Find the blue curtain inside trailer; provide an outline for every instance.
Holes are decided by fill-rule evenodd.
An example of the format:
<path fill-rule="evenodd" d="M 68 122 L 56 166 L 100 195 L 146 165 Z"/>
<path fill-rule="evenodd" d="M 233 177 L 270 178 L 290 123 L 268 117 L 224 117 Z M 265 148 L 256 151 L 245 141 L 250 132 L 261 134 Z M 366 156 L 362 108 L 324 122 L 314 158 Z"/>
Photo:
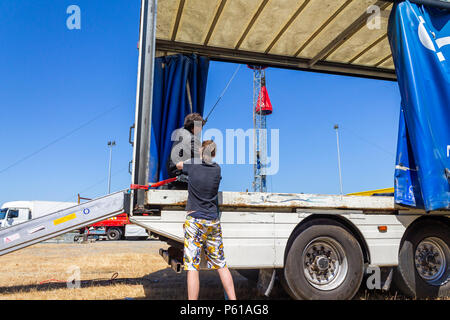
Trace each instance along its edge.
<path fill-rule="evenodd" d="M 389 21 L 388 34 L 397 75 L 402 101 L 398 140 L 395 180 L 395 199 L 396 203 L 424 209 L 428 211 L 443 209 L 450 209 L 450 26 L 450 11 L 413 4 L 408 1 L 404 1 L 394 5 Z"/>
<path fill-rule="evenodd" d="M 195 55 L 186 55 L 179 54 L 155 58 L 153 97 L 152 116 L 149 171 L 149 183 L 156 182 L 168 178 L 166 163 L 169 157 L 172 144 L 171 135 L 174 130 L 183 126 L 185 116 L 192 112 L 203 114 L 209 65 L 209 59 Z"/>

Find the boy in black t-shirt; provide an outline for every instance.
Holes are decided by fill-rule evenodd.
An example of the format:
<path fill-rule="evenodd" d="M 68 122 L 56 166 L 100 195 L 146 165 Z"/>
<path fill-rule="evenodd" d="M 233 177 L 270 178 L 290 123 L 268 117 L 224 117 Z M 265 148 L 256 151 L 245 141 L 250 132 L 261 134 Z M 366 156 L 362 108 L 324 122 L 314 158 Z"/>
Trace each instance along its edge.
<path fill-rule="evenodd" d="M 194 300 L 198 299 L 199 289 L 199 276 L 198 272 L 200 263 L 201 250 L 204 250 L 208 268 L 218 270 L 223 285 L 229 299 L 234 301 L 236 298 L 232 276 L 226 264 L 224 253 L 218 203 L 218 191 L 221 178 L 221 170 L 220 166 L 212 161 L 215 155 L 216 145 L 211 139 L 203 142 L 200 151 L 201 159 L 191 159 L 184 162 L 177 163 L 177 168 L 188 175 L 188 198 L 186 206 L 187 215 L 184 227 L 185 236 L 184 239 L 184 268 L 187 272 L 188 298 Z"/>

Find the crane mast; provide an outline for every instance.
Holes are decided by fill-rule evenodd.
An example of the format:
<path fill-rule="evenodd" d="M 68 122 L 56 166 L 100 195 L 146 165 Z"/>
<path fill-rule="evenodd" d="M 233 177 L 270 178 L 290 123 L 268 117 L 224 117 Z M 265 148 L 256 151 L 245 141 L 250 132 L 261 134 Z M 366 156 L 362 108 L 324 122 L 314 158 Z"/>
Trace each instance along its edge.
<path fill-rule="evenodd" d="M 267 92 L 266 85 L 265 71 L 266 67 L 262 66 L 249 66 L 253 71 L 253 121 L 254 129 L 253 134 L 254 160 L 253 164 L 254 168 L 253 191 L 258 192 L 267 192 L 266 176 L 267 156 L 267 121 L 266 116 L 272 113 L 272 106 Z"/>

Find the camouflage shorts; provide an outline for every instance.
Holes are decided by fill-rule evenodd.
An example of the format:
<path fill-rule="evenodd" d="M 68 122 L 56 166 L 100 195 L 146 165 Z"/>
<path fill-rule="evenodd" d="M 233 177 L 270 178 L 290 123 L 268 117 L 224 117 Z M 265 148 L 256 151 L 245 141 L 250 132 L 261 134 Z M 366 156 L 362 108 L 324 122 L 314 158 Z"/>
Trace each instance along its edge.
<path fill-rule="evenodd" d="M 226 264 L 223 247 L 221 225 L 219 220 L 212 220 L 199 219 L 187 216 L 184 226 L 184 255 L 183 259 L 184 265 L 184 270 L 199 270 L 202 250 L 205 254 L 207 262 L 207 267 L 211 269 L 225 268 Z"/>

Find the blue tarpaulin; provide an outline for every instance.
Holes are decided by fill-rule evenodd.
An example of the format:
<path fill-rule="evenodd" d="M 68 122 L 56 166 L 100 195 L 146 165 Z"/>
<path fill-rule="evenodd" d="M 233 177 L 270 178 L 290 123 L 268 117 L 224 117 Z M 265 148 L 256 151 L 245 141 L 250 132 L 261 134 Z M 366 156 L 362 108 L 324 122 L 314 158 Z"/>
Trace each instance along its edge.
<path fill-rule="evenodd" d="M 149 181 L 150 183 L 162 180 L 168 178 L 167 168 L 166 164 L 170 155 L 170 151 L 172 146 L 171 135 L 174 130 L 183 126 L 185 116 L 192 112 L 203 114 L 209 65 L 209 58 L 201 57 L 194 55 L 186 55 L 179 54 L 155 58 L 155 64 L 153 94 L 151 136 L 150 150 L 149 171 Z"/>
<path fill-rule="evenodd" d="M 389 21 L 388 34 L 393 56 L 402 101 L 398 140 L 395 179 L 395 203 L 424 209 L 428 211 L 443 209 L 450 209 L 450 11 L 415 4 L 405 1 L 394 5 Z"/>

